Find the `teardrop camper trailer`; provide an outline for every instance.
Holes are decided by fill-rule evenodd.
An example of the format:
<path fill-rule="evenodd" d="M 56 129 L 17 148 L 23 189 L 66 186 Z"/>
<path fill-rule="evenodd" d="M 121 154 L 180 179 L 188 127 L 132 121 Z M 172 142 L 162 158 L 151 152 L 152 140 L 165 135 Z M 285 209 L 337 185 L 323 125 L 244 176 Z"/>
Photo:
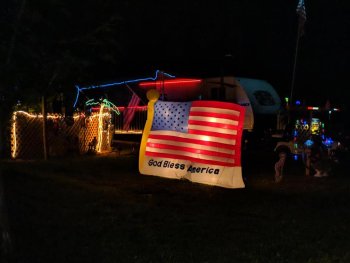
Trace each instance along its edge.
<path fill-rule="evenodd" d="M 281 109 L 281 99 L 271 84 L 264 80 L 228 76 L 223 77 L 217 77 L 204 79 L 201 92 L 201 99 L 222 100 L 232 102 L 242 105 L 246 108 L 245 114 L 244 130 L 252 132 L 257 135 L 262 135 L 266 130 L 275 129 L 278 123 L 278 116 Z"/>

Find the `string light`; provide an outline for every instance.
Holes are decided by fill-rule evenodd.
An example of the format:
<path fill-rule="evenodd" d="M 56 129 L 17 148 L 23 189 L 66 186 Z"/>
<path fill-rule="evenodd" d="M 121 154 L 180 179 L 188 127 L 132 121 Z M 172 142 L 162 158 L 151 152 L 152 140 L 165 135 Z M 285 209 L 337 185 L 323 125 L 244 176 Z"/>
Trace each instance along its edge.
<path fill-rule="evenodd" d="M 15 111 L 13 112 L 12 121 L 12 129 L 11 127 L 12 133 L 12 137 L 13 135 L 12 141 L 13 149 L 12 147 L 11 154 L 12 158 L 16 158 L 17 156 L 18 143 L 17 140 L 17 115 L 20 114 L 21 114 L 27 117 L 28 118 L 43 118 L 43 115 L 41 114 L 31 114 L 27 112 L 23 111 Z M 47 119 L 57 119 L 64 118 L 64 116 L 57 114 L 48 114 L 47 117 Z M 83 114 L 81 115 L 77 115 L 73 116 L 73 119 L 77 119 L 83 116 L 84 117 L 85 115 Z"/>
<path fill-rule="evenodd" d="M 33 118 L 43 118 L 43 115 L 41 114 L 31 114 L 27 112 L 23 111 L 16 111 L 12 114 L 22 114 L 26 116 L 26 117 Z M 59 114 L 47 114 L 47 118 L 50 119 L 56 119 L 63 118 L 66 116 Z M 79 114 L 72 117 L 75 119 L 80 118 L 82 116 L 86 116 L 83 114 Z"/>
<path fill-rule="evenodd" d="M 143 132 L 143 130 L 136 130 L 132 131 L 132 130 L 127 131 L 121 130 L 115 130 L 115 133 L 118 134 L 142 134 Z"/>
<path fill-rule="evenodd" d="M 103 102 L 104 103 L 104 107 L 105 107 L 111 110 L 117 114 L 119 115 L 120 113 L 117 106 L 115 105 L 111 102 L 106 99 L 104 99 Z"/>
<path fill-rule="evenodd" d="M 85 102 L 86 107 L 87 106 L 92 106 L 97 105 L 100 103 L 93 100 L 95 99 L 91 99 Z"/>
<path fill-rule="evenodd" d="M 98 153 L 100 153 L 102 149 L 103 129 L 103 117 L 104 103 L 102 103 L 100 107 L 99 117 L 98 132 L 98 137 L 96 149 Z"/>
<path fill-rule="evenodd" d="M 17 146 L 17 141 L 16 126 L 17 112 L 14 112 L 13 115 L 12 119 L 13 121 L 12 127 L 13 141 L 13 150 L 11 154 L 12 158 L 16 158 Z"/>
<path fill-rule="evenodd" d="M 307 110 L 319 110 L 319 107 L 315 107 L 309 106 L 308 105 Z"/>
<path fill-rule="evenodd" d="M 114 111 L 115 113 L 119 115 L 120 113 L 118 107 L 108 100 L 103 98 L 102 103 L 98 102 L 97 102 L 93 99 L 89 99 L 91 100 L 86 101 L 85 105 L 88 106 L 94 106 L 100 104 L 99 112 L 98 117 L 99 115 L 98 124 L 98 138 L 97 140 L 96 151 L 101 154 L 102 150 L 103 133 L 104 129 L 103 130 L 104 123 L 104 118 L 105 116 L 104 111 L 105 107 L 106 109 Z M 108 122 L 107 133 L 107 140 L 109 144 L 110 138 L 110 131 L 109 133 L 110 128 L 110 124 Z M 108 112 L 108 117 L 111 118 L 111 116 Z"/>
<path fill-rule="evenodd" d="M 20 114 L 25 116 L 28 118 L 37 118 L 42 119 L 44 115 L 40 114 L 31 114 L 27 112 L 23 111 L 14 111 L 12 117 L 12 129 L 11 127 L 12 134 L 12 138 L 11 157 L 15 159 L 17 157 L 18 143 L 17 125 L 18 115 Z M 101 152 L 102 146 L 102 141 L 103 123 L 103 119 L 107 117 L 111 118 L 111 114 L 107 112 L 108 113 L 104 113 L 104 104 L 102 104 L 100 108 L 100 110 L 99 114 L 94 114 L 88 117 L 90 119 L 98 117 L 99 118 L 98 131 L 99 144 L 97 148 L 98 152 Z M 59 114 L 48 114 L 46 119 L 60 119 L 64 118 L 64 116 Z M 75 119 L 84 118 L 85 114 L 81 113 L 83 114 L 77 114 L 73 117 L 74 121 Z M 110 136 L 109 131 L 109 127 L 107 137 L 109 143 Z"/>
<path fill-rule="evenodd" d="M 91 106 L 100 105 L 104 104 L 104 108 L 106 108 L 113 111 L 117 114 L 118 114 L 119 116 L 120 112 L 117 106 L 115 105 L 110 101 L 106 99 L 103 99 L 102 103 L 98 102 L 97 103 L 94 99 L 90 99 L 84 104 L 87 106 Z M 96 110 L 97 109 L 93 107 L 90 109 L 92 109 Z M 99 108 L 98 110 L 100 110 Z"/>
<path fill-rule="evenodd" d="M 76 98 L 74 103 L 73 106 L 75 108 L 79 98 L 80 92 L 87 90 L 101 88 L 106 88 L 114 86 L 118 86 L 128 84 L 145 81 L 153 81 L 158 79 L 158 76 L 160 72 L 161 71 L 157 70 L 154 77 L 141 78 L 137 79 L 130 80 L 118 82 L 111 83 L 99 85 L 95 85 L 84 87 L 80 87 L 77 85 L 75 85 L 77 92 Z M 164 72 L 162 72 L 162 74 L 170 78 L 175 78 L 175 76 L 169 74 Z"/>
<path fill-rule="evenodd" d="M 142 87 L 147 87 L 152 86 L 152 87 L 156 86 L 169 85 L 190 84 L 201 83 L 202 80 L 198 79 L 177 79 L 173 80 L 168 80 L 160 81 L 160 80 L 148 82 L 143 82 L 139 83 L 139 86 Z"/>

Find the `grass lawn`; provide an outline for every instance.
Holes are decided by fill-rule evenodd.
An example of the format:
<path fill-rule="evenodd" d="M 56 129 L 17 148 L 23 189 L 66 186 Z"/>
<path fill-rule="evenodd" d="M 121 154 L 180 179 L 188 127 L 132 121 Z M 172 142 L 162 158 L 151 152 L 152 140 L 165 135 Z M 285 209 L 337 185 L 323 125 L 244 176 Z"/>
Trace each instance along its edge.
<path fill-rule="evenodd" d="M 265 155 L 256 157 L 251 156 L 244 162 L 244 174 L 247 184 L 245 189 L 228 189 L 150 176 L 143 176 L 137 172 L 137 156 L 86 156 L 46 161 L 4 161 L 0 163 L 3 176 L 5 196 L 14 248 L 12 262 L 19 262 L 157 262 L 350 262 L 350 180 L 345 173 L 336 173 L 330 178 L 306 178 L 300 164 L 287 163 L 285 179 L 279 184 L 273 182 L 273 160 Z"/>

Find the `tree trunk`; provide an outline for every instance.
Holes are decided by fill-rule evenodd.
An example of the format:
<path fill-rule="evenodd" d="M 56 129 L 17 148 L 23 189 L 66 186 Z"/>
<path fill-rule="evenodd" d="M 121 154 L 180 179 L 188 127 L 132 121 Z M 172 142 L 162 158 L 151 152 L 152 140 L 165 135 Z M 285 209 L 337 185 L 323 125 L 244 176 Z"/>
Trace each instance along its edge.
<path fill-rule="evenodd" d="M 0 171 L 0 235 L 1 233 L 0 242 L 0 246 L 1 244 L 0 251 L 0 261 L 3 262 L 8 262 L 12 249 L 11 239 L 9 225 L 7 209 L 5 203 L 4 195 L 3 180 L 1 170 Z"/>
<path fill-rule="evenodd" d="M 43 124 L 43 146 L 44 160 L 47 160 L 48 158 L 48 150 L 47 152 L 48 147 L 47 142 L 48 142 L 47 137 L 47 129 L 46 125 L 47 121 L 46 101 L 46 100 L 45 96 L 42 96 L 42 106 Z"/>
<path fill-rule="evenodd" d="M 11 149 L 10 144 L 10 123 L 12 111 L 12 107 L 8 107 L 8 102 L 2 100 L 2 104 L 0 108 L 0 157 L 1 159 L 6 158 L 10 158 Z"/>

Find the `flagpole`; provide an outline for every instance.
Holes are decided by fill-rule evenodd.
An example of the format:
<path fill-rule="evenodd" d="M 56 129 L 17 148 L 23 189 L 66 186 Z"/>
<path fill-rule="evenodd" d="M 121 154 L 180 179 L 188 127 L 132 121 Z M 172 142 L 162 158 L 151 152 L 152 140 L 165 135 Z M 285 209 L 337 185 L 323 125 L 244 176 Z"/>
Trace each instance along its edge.
<path fill-rule="evenodd" d="M 299 0 L 296 10 L 296 12 L 298 16 L 298 24 L 297 35 L 295 51 L 293 69 L 291 86 L 290 101 L 290 105 L 293 105 L 293 93 L 295 85 L 296 73 L 296 69 L 298 54 L 300 37 L 302 36 L 306 19 L 306 13 L 304 0 Z"/>
<path fill-rule="evenodd" d="M 132 94 L 134 94 L 139 97 L 127 83 L 124 83 L 129 90 L 129 92 L 130 90 Z M 141 98 L 140 99 L 143 104 L 146 104 Z"/>
<path fill-rule="evenodd" d="M 299 25 L 298 27 L 297 34 L 296 45 L 295 49 L 294 60 L 292 76 L 291 86 L 290 97 L 290 105 L 292 105 L 293 101 L 293 93 L 295 84 L 296 70 L 297 61 L 298 55 L 299 45 L 300 35 L 301 29 Z"/>

